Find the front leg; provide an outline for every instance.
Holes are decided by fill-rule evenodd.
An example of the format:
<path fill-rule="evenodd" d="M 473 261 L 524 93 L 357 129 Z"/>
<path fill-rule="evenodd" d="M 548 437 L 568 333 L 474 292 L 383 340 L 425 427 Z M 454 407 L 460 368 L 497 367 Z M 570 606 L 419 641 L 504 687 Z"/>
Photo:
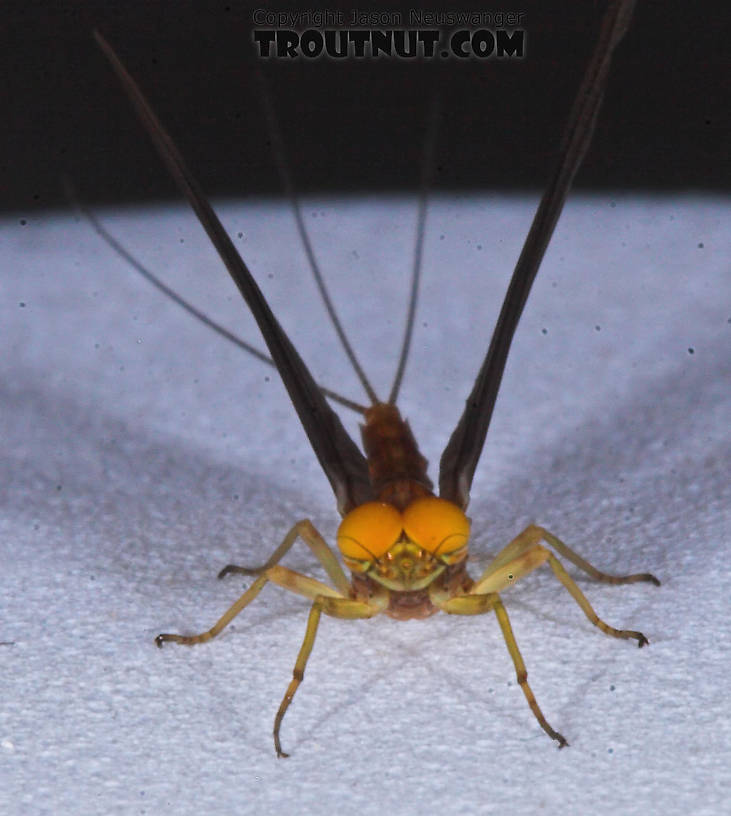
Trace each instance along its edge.
<path fill-rule="evenodd" d="M 313 647 L 322 611 L 333 618 L 349 619 L 370 618 L 384 611 L 388 605 L 388 593 L 382 592 L 373 594 L 368 602 L 329 596 L 317 596 L 314 600 L 309 615 L 304 639 L 296 660 L 292 678 L 282 700 L 275 718 L 273 732 L 275 750 L 278 757 L 282 758 L 290 756 L 282 750 L 279 733 L 283 718 L 296 692 L 304 677 L 305 668 Z"/>
<path fill-rule="evenodd" d="M 499 595 L 495 592 L 480 594 L 471 593 L 464 596 L 456 596 L 439 603 L 440 608 L 444 611 L 451 614 L 472 615 L 483 614 L 493 609 L 496 614 L 507 647 L 515 668 L 517 680 L 536 719 L 545 732 L 558 743 L 558 747 L 562 748 L 568 744 L 565 738 L 549 724 L 538 704 L 527 679 L 527 670 L 518 646 L 506 611 Z"/>

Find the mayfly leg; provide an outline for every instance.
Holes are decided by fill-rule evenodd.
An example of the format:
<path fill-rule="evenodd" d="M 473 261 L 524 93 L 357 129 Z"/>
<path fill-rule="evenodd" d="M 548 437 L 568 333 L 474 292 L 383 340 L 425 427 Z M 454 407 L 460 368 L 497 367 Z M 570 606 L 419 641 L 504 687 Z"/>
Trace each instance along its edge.
<path fill-rule="evenodd" d="M 386 593 L 382 593 L 378 596 L 370 598 L 368 602 L 346 598 L 334 597 L 330 595 L 323 595 L 315 598 L 309 613 L 305 635 L 293 669 L 293 677 L 286 690 L 275 717 L 273 732 L 275 750 L 278 757 L 289 757 L 287 753 L 282 750 L 280 738 L 280 731 L 283 718 L 304 678 L 305 668 L 313 647 L 322 612 L 332 617 L 349 620 L 370 618 L 384 611 L 389 602 Z"/>
<path fill-rule="evenodd" d="M 640 632 L 612 627 L 599 617 L 582 591 L 550 549 L 540 544 L 542 539 L 569 561 L 597 580 L 616 585 L 647 581 L 659 587 L 660 581 L 649 573 L 615 576 L 601 572 L 548 531 L 536 525 L 530 525 L 501 551 L 471 588 L 469 594 L 497 593 L 507 588 L 531 572 L 546 564 L 551 568 L 555 576 L 582 610 L 589 621 L 607 635 L 622 639 L 635 639 L 641 648 L 650 641 Z"/>
<path fill-rule="evenodd" d="M 280 562 L 292 547 L 298 538 L 304 541 L 321 564 L 334 584 L 346 596 L 350 590 L 350 582 L 347 578 L 335 555 L 322 536 L 308 518 L 296 523 L 285 537 L 279 546 L 265 563 L 259 567 L 247 567 L 230 564 L 226 565 L 218 574 L 219 580 L 230 574 L 241 574 L 249 576 L 259 575 Z"/>
<path fill-rule="evenodd" d="M 567 560 L 595 577 L 615 584 L 657 580 L 647 573 L 616 577 L 600 572 L 543 528 L 531 527 L 507 546 L 476 583 L 465 570 L 470 521 L 465 514 L 474 471 L 481 454 L 512 339 L 533 282 L 574 177 L 589 146 L 606 84 L 612 55 L 629 24 L 635 0 L 609 0 L 597 42 L 566 125 L 559 159 L 540 203 L 514 271 L 491 342 L 461 418 L 443 454 L 440 466 L 440 498 L 433 496 L 424 458 L 419 452 L 409 428 L 393 404 L 374 404 L 366 413 L 363 437 L 367 460 L 347 433 L 275 316 L 172 139 L 108 43 L 97 32 L 94 36 L 113 68 L 174 180 L 188 199 L 255 318 L 314 451 L 334 491 L 343 520 L 338 535 L 338 547 L 353 576 L 350 585 L 333 552 L 308 521 L 297 523 L 262 568 L 228 567 L 222 571 L 255 575 L 253 583 L 210 629 L 194 636 L 160 634 L 157 645 L 169 640 L 192 646 L 216 636 L 271 582 L 312 600 L 308 623 L 290 683 L 275 718 L 274 738 L 277 755 L 285 756 L 278 737 L 282 720 L 304 675 L 322 613 L 339 618 L 362 618 L 385 612 L 396 618 L 427 617 L 438 609 L 454 614 L 475 615 L 495 610 L 524 695 L 541 727 L 562 746 L 567 742 L 546 720 L 527 681 L 527 671 L 498 592 L 545 563 L 595 626 L 611 636 L 648 642 L 639 631 L 614 629 L 601 620 L 551 550 L 539 544 L 542 538 Z M 360 368 L 336 316 L 306 233 L 299 203 L 289 176 L 274 116 L 269 113 L 272 140 L 315 278 L 341 341 L 357 372 Z M 404 340 L 390 399 L 397 397 L 409 348 L 418 292 L 426 214 L 426 172 L 423 168 L 412 287 Z M 301 537 L 328 573 L 334 588 L 287 568 L 278 563 Z M 436 135 L 435 124 L 424 155 L 428 166 Z M 363 386 L 375 402 L 375 394 L 363 374 Z"/>
<path fill-rule="evenodd" d="M 518 683 L 535 717 L 547 735 L 557 742 L 560 749 L 569 744 L 562 734 L 552 728 L 542 711 L 528 682 L 528 673 L 513 632 L 507 612 L 497 592 L 471 592 L 470 594 L 453 597 L 446 600 L 441 604 L 441 609 L 448 614 L 467 615 L 481 615 L 493 610 L 498 620 L 509 654 L 513 662 Z"/>

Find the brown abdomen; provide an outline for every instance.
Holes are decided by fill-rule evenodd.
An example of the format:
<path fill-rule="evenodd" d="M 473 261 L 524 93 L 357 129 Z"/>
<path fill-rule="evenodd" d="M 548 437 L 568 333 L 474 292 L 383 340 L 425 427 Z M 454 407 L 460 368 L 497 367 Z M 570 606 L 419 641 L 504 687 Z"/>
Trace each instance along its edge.
<path fill-rule="evenodd" d="M 402 419 L 398 410 L 393 404 L 378 403 L 367 409 L 365 414 L 366 422 L 361 428 L 363 444 L 368 461 L 371 483 L 378 499 L 394 505 L 399 509 L 403 509 L 417 497 L 432 494 L 433 485 L 426 473 L 428 462 L 420 453 L 408 423 Z"/>

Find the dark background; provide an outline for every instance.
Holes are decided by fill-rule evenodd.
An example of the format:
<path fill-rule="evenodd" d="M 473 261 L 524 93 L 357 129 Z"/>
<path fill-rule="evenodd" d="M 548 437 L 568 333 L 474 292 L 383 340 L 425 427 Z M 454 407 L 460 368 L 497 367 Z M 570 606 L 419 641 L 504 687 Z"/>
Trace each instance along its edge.
<path fill-rule="evenodd" d="M 106 62 L 90 38 L 93 26 L 101 29 L 141 85 L 210 194 L 238 196 L 281 193 L 253 70 L 255 55 L 251 39 L 253 8 L 297 9 L 292 3 L 241 3 L 234 0 L 112 3 L 88 2 L 4 4 L 2 27 L 7 41 L 0 58 L 6 83 L 5 124 L 0 130 L 0 207 L 19 211 L 65 205 L 60 174 L 69 173 L 86 202 L 95 203 L 150 200 L 177 197 Z M 605 2 L 553 3 L 543 2 L 457 3 L 454 10 L 525 11 L 528 46 L 525 60 L 414 61 L 380 60 L 259 61 L 269 82 L 298 191 L 364 192 L 414 189 L 418 184 L 427 110 L 436 87 L 443 96 L 434 189 L 537 188 L 544 183 L 561 129 L 598 29 Z M 582 188 L 665 190 L 727 190 L 729 183 L 728 45 L 731 33 L 727 3 L 640 2 L 630 31 L 618 52 L 592 149 L 576 182 Z M 364 8 L 364 3 L 328 3 L 330 9 Z M 376 8 L 406 11 L 404 3 L 388 3 Z M 410 7 L 448 10 L 447 2 Z"/>

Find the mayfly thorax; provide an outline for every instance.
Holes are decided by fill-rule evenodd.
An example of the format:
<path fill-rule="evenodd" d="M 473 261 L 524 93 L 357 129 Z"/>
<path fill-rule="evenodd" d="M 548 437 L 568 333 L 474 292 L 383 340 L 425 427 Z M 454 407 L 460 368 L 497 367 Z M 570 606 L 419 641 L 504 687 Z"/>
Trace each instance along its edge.
<path fill-rule="evenodd" d="M 527 672 L 499 593 L 541 565 L 548 565 L 591 622 L 608 635 L 647 644 L 642 632 L 612 628 L 599 617 L 558 557 L 598 580 L 616 584 L 658 580 L 648 573 L 616 577 L 597 570 L 545 528 L 531 525 L 510 542 L 479 577 L 471 578 L 466 569 L 470 528 L 466 512 L 473 475 L 481 454 L 512 338 L 533 282 L 574 177 L 589 146 L 608 76 L 612 54 L 629 26 L 634 0 L 611 0 L 605 13 L 594 50 L 565 127 L 557 162 L 541 200 L 513 274 L 491 342 L 462 415 L 441 457 L 438 498 L 412 433 L 395 405 L 413 321 L 412 309 L 394 386 L 387 402 L 380 401 L 361 370 L 334 315 L 315 263 L 311 264 L 330 314 L 369 397 L 370 405 L 363 408 L 319 387 L 270 309 L 256 283 L 167 132 L 107 41 L 96 31 L 95 39 L 111 64 L 173 178 L 188 199 L 255 318 L 314 451 L 332 487 L 342 519 L 336 544 L 350 577 L 327 542 L 307 519 L 295 523 L 263 567 L 226 566 L 219 575 L 237 573 L 255 577 L 250 586 L 209 630 L 193 637 L 162 633 L 156 640 L 158 646 L 170 641 L 193 646 L 213 638 L 271 582 L 311 600 L 306 630 L 291 679 L 274 720 L 274 740 L 277 756 L 285 756 L 280 743 L 281 721 L 302 680 L 322 614 L 345 619 L 368 618 L 383 613 L 398 619 L 425 618 L 439 611 L 469 616 L 494 611 L 528 704 L 543 730 L 562 747 L 567 740 L 547 722 L 527 681 Z M 305 542 L 328 574 L 331 586 L 282 566 L 280 562 L 298 538 Z M 338 399 L 363 414 L 362 436 L 364 454 L 346 432 L 326 398 Z M 310 249 L 295 199 L 291 193 L 305 247 Z M 415 302 L 416 283 L 412 287 L 412 307 Z"/>

